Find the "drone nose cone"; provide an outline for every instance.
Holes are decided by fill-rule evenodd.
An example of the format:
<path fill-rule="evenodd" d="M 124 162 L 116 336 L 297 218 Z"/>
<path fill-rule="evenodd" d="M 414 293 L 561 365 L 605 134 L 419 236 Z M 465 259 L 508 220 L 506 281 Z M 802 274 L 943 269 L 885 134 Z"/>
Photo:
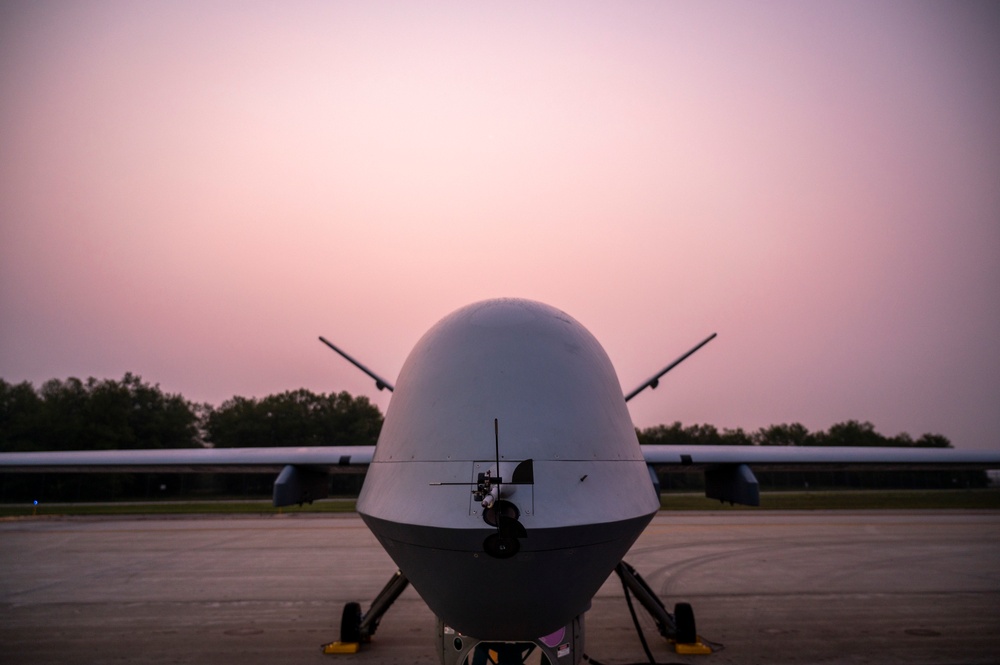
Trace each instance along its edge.
<path fill-rule="evenodd" d="M 501 299 L 476 303 L 452 313 L 429 330 L 414 347 L 400 373 L 375 454 L 376 461 L 411 459 L 493 459 L 493 419 L 499 419 L 501 430 L 501 455 L 506 459 L 642 459 L 614 367 L 596 339 L 578 322 L 558 309 L 529 300 Z"/>
<path fill-rule="evenodd" d="M 582 325 L 557 309 L 531 301 L 505 299 L 481 302 L 449 314 L 422 337 L 403 365 L 357 508 L 380 542 L 438 617 L 465 634 L 491 639 L 531 639 L 559 629 L 588 608 L 591 598 L 659 507 L 614 369 L 599 343 Z M 505 617 L 502 635 L 495 619 L 499 612 Z"/>

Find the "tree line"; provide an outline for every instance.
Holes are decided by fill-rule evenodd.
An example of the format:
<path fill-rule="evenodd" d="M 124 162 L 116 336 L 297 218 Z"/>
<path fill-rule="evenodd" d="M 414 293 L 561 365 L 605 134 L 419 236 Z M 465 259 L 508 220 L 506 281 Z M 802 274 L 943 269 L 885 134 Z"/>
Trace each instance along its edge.
<path fill-rule="evenodd" d="M 718 430 L 714 425 L 698 424 L 685 427 L 678 421 L 669 426 L 661 425 L 637 431 L 640 444 L 673 445 L 748 445 L 771 446 L 860 446 L 948 448 L 952 445 L 948 438 L 940 434 L 926 433 L 914 440 L 908 433 L 901 433 L 895 436 L 885 436 L 876 431 L 873 423 L 851 420 L 835 424 L 825 431 L 812 432 L 800 423 L 782 424 L 765 427 L 749 433 L 740 428 Z"/>
<path fill-rule="evenodd" d="M 355 397 L 346 392 L 324 394 L 302 389 L 256 398 L 235 396 L 217 407 L 193 402 L 127 372 L 121 380 L 76 379 L 50 380 L 37 389 L 29 382 L 13 384 L 0 378 L 0 452 L 21 451 L 286 446 L 375 445 L 383 420 L 382 412 L 364 396 Z M 269 493 L 273 478 L 256 474 L 218 474 L 187 477 L 183 474 L 7 474 L 0 476 L 0 500 L 24 499 L 43 491 L 51 500 L 87 500 L 200 493 L 248 495 Z M 681 445 L 907 446 L 943 448 L 952 446 L 944 435 L 927 433 L 915 439 L 905 433 L 887 437 L 877 432 L 871 423 L 851 420 L 831 426 L 828 430 L 812 432 L 799 423 L 772 425 L 749 433 L 741 429 L 722 429 L 706 424 L 684 426 L 680 422 L 636 430 L 640 444 Z M 874 476 L 850 475 L 759 474 L 763 486 L 832 485 L 871 486 L 877 480 L 876 486 L 913 486 L 913 474 L 889 472 Z M 985 485 L 985 473 L 977 472 L 961 474 L 920 472 L 923 486 Z M 664 474 L 664 487 L 684 489 L 701 487 L 699 474 Z M 360 476 L 336 477 L 334 491 L 353 493 L 360 487 Z"/>
<path fill-rule="evenodd" d="M 366 397 L 354 397 L 347 393 L 318 394 L 302 389 L 259 398 L 233 397 L 218 407 L 191 402 L 178 394 L 170 394 L 128 372 L 121 380 L 49 380 L 36 390 L 29 382 L 13 385 L 0 378 L 0 452 L 20 451 L 234 447 L 346 445 L 375 445 L 384 416 Z"/>
<path fill-rule="evenodd" d="M 75 450 L 344 445 L 375 445 L 384 418 L 378 408 L 364 396 L 354 397 L 347 392 L 320 394 L 301 389 L 259 398 L 233 397 L 217 407 L 196 403 L 143 381 L 139 376 L 128 373 L 120 380 L 76 379 L 46 381 L 38 390 L 28 382 L 12 384 L 0 378 L 0 452 L 64 451 Z M 0 500 L 90 501 L 123 498 L 167 498 L 181 496 L 244 496 L 269 495 L 274 477 L 258 474 L 51 473 L 47 474 L 0 474 Z M 339 493 L 355 493 L 360 489 L 361 475 L 335 476 L 333 489 Z"/>

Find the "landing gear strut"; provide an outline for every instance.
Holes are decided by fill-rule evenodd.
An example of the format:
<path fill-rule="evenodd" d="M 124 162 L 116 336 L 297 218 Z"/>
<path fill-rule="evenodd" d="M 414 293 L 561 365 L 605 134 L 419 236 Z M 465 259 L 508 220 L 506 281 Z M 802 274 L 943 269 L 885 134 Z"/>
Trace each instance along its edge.
<path fill-rule="evenodd" d="M 622 560 L 615 568 L 615 572 L 622 581 L 628 603 L 631 611 L 632 607 L 629 595 L 630 591 L 653 619 L 661 635 L 675 643 L 675 650 L 679 653 L 711 653 L 711 649 L 699 641 L 692 606 L 687 603 L 676 603 L 673 615 L 667 611 L 663 603 L 634 568 Z M 640 630 L 640 639 L 648 654 L 648 648 Z M 639 629 L 633 610 L 633 620 Z"/>
<path fill-rule="evenodd" d="M 378 594 L 367 612 L 362 615 L 360 603 L 354 602 L 346 603 L 342 615 L 340 640 L 323 646 L 324 653 L 356 653 L 360 644 L 369 642 L 376 631 L 382 617 L 392 604 L 407 587 L 410 581 L 398 569 Z"/>

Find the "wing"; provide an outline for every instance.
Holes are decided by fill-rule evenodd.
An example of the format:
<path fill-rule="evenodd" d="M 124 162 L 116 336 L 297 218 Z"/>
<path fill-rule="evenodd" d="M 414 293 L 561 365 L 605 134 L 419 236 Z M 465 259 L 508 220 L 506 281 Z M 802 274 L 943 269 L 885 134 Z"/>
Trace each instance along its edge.
<path fill-rule="evenodd" d="M 970 451 L 936 448 L 751 446 L 694 446 L 646 445 L 641 447 L 646 461 L 651 467 L 675 470 L 704 471 L 706 482 L 706 496 L 728 502 L 759 506 L 759 486 L 750 467 L 768 471 L 861 470 L 940 469 L 971 470 L 1000 468 L 1000 451 Z"/>
<path fill-rule="evenodd" d="M 339 446 L 335 447 L 283 447 L 140 450 L 116 450 L 0 453 L 0 473 L 72 471 L 77 472 L 275 472 L 279 474 L 274 486 L 274 503 L 276 507 L 307 502 L 328 496 L 329 474 L 333 472 L 360 471 L 360 467 L 370 464 L 375 450 L 374 446 Z"/>
<path fill-rule="evenodd" d="M 771 470 L 836 470 L 847 467 L 868 469 L 883 468 L 961 468 L 976 469 L 1000 467 L 1000 451 L 967 451 L 944 448 L 882 447 L 768 446 L 720 446 L 644 445 L 642 449 L 646 462 L 654 465 L 704 468 L 708 466 L 722 464 L 750 464 Z"/>

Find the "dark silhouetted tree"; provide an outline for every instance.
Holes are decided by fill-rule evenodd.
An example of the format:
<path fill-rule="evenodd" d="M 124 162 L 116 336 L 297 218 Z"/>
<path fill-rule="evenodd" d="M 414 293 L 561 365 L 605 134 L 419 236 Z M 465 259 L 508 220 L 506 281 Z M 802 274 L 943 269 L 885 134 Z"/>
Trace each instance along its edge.
<path fill-rule="evenodd" d="M 46 381 L 37 393 L 27 382 L 13 386 L 0 380 L 0 449 L 8 451 L 127 449 L 151 449 L 193 447 L 198 445 L 198 418 L 194 405 L 178 395 L 165 394 L 158 386 L 143 382 L 141 378 L 128 372 L 121 381 L 89 379 L 85 382 L 76 378 Z"/>
<path fill-rule="evenodd" d="M 209 414 L 206 423 L 206 434 L 210 442 L 218 447 L 375 445 L 382 424 L 382 413 L 365 397 L 352 397 L 347 391 L 336 394 L 317 394 L 301 389 L 260 398 L 234 397 Z"/>
<path fill-rule="evenodd" d="M 800 423 L 774 425 L 758 430 L 754 435 L 754 442 L 759 445 L 782 446 L 798 446 L 811 445 L 812 435 L 806 427 Z"/>

